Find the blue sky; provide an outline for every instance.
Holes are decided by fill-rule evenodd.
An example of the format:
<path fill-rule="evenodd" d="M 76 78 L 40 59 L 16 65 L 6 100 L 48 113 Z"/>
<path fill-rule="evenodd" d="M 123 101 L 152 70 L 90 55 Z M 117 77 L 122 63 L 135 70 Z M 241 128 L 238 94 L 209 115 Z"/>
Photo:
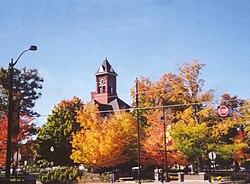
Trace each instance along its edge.
<path fill-rule="evenodd" d="M 141 76 L 147 76 L 157 81 L 164 73 L 176 72 L 177 66 L 186 61 L 197 59 L 206 65 L 201 76 L 206 80 L 204 89 L 215 89 L 216 100 L 226 92 L 244 99 L 250 98 L 250 88 L 249 84 L 250 76 L 250 12 L 250 1 L 244 0 L 147 0 L 42 0 L 2 0 L 0 6 L 0 66 L 7 68 L 11 58 L 15 58 L 24 50 L 32 44 L 38 45 L 38 51 L 25 53 L 19 61 L 16 67 L 20 68 L 25 66 L 38 69 L 44 80 L 42 92 L 43 96 L 38 100 L 35 108 L 42 116 L 38 120 L 39 124 L 45 123 L 46 115 L 50 114 L 53 107 L 63 99 L 70 99 L 74 96 L 78 96 L 85 102 L 90 100 L 90 93 L 95 90 L 95 73 L 106 56 L 118 75 L 118 93 L 120 97 L 130 104 L 130 90 L 133 86 L 135 78 Z"/>

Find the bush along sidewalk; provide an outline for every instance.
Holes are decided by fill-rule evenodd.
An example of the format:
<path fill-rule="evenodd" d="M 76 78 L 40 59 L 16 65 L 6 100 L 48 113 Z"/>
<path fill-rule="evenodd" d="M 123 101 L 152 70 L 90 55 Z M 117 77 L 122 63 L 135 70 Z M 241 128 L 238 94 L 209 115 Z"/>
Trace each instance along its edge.
<path fill-rule="evenodd" d="M 72 167 L 68 168 L 58 168 L 51 170 L 41 171 L 38 177 L 38 178 L 42 183 L 43 184 L 71 184 L 77 181 L 78 176 L 80 176 L 80 174 L 78 172 L 77 168 L 73 168 Z"/>

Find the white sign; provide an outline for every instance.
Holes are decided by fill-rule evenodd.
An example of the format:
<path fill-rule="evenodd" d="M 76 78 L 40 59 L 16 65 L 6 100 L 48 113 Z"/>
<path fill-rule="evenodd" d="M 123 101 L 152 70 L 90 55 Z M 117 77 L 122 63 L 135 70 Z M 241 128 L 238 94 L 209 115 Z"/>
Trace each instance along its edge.
<path fill-rule="evenodd" d="M 208 155 L 211 160 L 215 160 L 216 159 L 216 155 L 215 152 L 210 152 Z"/>
<path fill-rule="evenodd" d="M 13 156 L 13 158 L 16 162 L 21 160 L 21 154 L 19 152 L 15 152 Z"/>

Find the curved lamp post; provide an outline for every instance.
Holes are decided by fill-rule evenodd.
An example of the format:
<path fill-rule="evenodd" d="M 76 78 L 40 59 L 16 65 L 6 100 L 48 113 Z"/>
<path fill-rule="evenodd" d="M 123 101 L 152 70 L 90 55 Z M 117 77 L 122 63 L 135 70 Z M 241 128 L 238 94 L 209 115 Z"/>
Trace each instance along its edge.
<path fill-rule="evenodd" d="M 10 63 L 9 64 L 9 90 L 9 94 L 8 99 L 9 103 L 8 108 L 8 122 L 7 139 L 7 143 L 6 162 L 6 173 L 5 177 L 8 178 L 10 178 L 10 174 L 11 156 L 11 147 L 12 131 L 13 117 L 14 110 L 13 91 L 13 85 L 14 71 L 14 67 L 17 63 L 20 58 L 25 52 L 30 51 L 35 51 L 37 50 L 37 46 L 33 45 L 31 45 L 30 48 L 23 51 L 14 62 L 13 58 L 12 58 Z"/>

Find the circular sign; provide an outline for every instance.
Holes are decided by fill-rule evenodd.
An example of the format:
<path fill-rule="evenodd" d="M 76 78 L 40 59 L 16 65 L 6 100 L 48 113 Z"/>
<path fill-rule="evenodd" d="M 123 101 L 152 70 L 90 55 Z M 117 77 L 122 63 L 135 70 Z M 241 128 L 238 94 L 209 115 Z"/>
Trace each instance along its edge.
<path fill-rule="evenodd" d="M 226 106 L 220 106 L 218 110 L 218 114 L 222 117 L 226 117 L 228 115 L 229 111 L 228 107 Z"/>
<path fill-rule="evenodd" d="M 19 152 L 15 152 L 13 156 L 13 158 L 16 162 L 21 160 L 21 154 Z"/>
<path fill-rule="evenodd" d="M 208 155 L 211 160 L 215 160 L 216 159 L 216 155 L 215 152 L 209 152 L 209 154 Z"/>

